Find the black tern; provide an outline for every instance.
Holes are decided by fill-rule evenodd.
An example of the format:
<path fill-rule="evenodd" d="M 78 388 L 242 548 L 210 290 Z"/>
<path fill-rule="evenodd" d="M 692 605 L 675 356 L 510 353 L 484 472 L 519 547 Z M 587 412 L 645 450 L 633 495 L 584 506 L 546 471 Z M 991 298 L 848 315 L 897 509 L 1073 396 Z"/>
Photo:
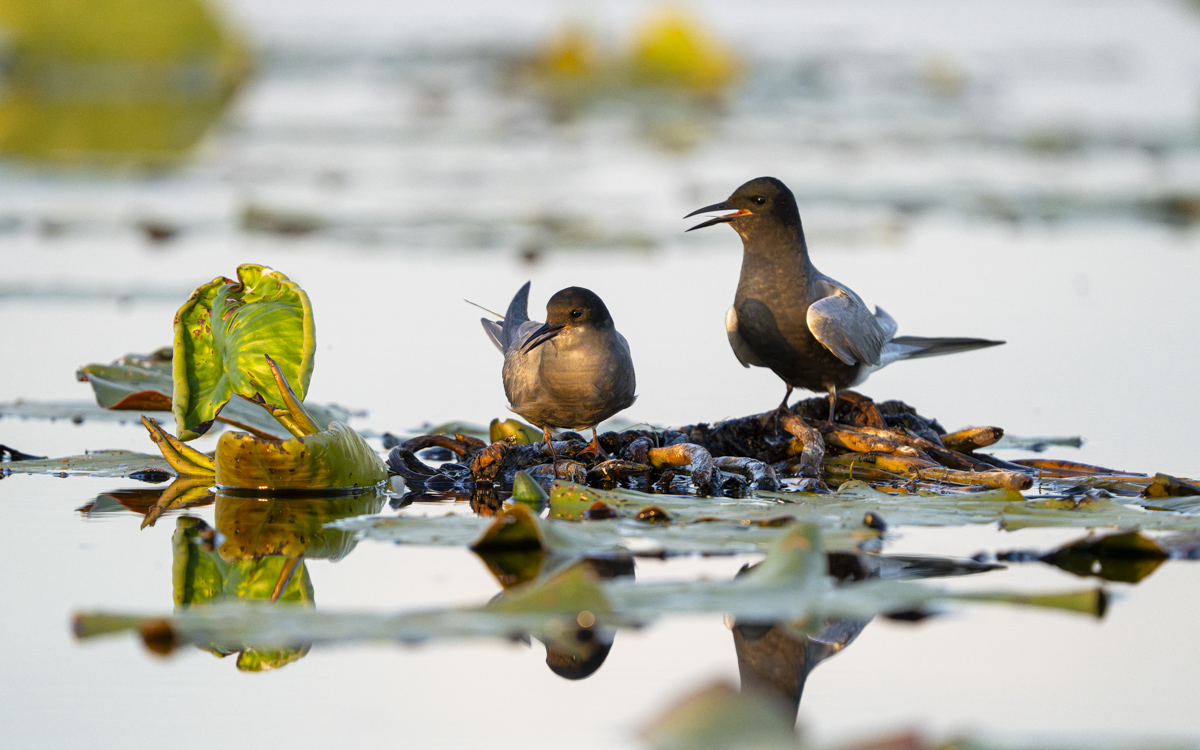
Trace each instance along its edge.
<path fill-rule="evenodd" d="M 516 293 L 502 321 L 481 320 L 486 333 L 504 355 L 503 382 L 511 410 L 542 429 L 553 460 L 557 464 L 549 428 L 593 429 L 593 439 L 590 450 L 603 457 L 595 428 L 596 424 L 631 406 L 635 399 L 635 374 L 628 344 L 616 329 L 606 305 L 593 291 L 571 286 L 554 294 L 547 304 L 547 318 L 544 324 L 529 320 L 527 310 L 530 282 Z"/>
<path fill-rule="evenodd" d="M 830 394 L 830 423 L 833 419 L 838 391 L 861 383 L 873 372 L 897 360 L 940 355 L 999 345 L 1005 342 L 971 338 L 896 337 L 897 323 L 878 306 L 873 313 L 853 290 L 818 271 L 810 260 L 798 209 L 792 192 L 777 178 L 761 177 L 743 184 L 725 201 L 698 209 L 687 216 L 718 211 L 734 211 L 700 223 L 687 231 L 727 222 L 742 237 L 744 253 L 734 304 L 726 314 L 726 333 L 736 356 L 745 367 L 756 366 L 771 368 L 788 387 L 779 411 L 785 411 L 794 387 Z"/>

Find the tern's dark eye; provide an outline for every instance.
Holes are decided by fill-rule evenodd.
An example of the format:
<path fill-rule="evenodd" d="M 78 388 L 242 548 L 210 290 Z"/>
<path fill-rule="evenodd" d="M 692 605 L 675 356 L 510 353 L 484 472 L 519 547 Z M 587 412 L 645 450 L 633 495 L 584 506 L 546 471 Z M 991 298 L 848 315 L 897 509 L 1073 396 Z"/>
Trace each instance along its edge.
<path fill-rule="evenodd" d="M 577 319 L 582 316 L 582 309 L 573 309 L 570 313 L 571 317 Z"/>
<path fill-rule="evenodd" d="M 760 206 L 766 204 L 766 198 L 763 196 L 755 196 L 751 199 L 756 205 Z"/>

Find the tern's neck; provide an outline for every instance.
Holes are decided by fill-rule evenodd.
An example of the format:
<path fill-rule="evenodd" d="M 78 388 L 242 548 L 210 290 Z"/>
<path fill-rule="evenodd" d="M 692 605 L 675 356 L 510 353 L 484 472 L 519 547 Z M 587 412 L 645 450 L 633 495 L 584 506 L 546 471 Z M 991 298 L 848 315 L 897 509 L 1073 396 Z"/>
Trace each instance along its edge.
<path fill-rule="evenodd" d="M 738 227 L 744 248 L 740 287 L 755 280 L 773 285 L 804 286 L 817 273 L 809 258 L 802 227 L 798 221 L 792 226 L 779 222 L 757 226 Z"/>

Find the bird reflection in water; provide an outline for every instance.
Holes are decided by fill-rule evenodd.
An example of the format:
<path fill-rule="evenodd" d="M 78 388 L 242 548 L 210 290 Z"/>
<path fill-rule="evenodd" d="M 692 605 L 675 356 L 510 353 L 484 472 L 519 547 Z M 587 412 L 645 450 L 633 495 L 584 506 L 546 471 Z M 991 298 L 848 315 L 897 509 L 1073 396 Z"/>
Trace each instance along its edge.
<path fill-rule="evenodd" d="M 808 676 L 817 665 L 851 645 L 871 620 L 826 620 L 813 635 L 804 635 L 786 623 L 733 622 L 732 629 L 740 676 L 742 692 L 768 698 L 794 723 Z M 969 561 L 927 557 L 892 556 L 830 552 L 827 556 L 828 572 L 840 585 L 875 578 L 911 579 L 967 575 L 995 569 L 1001 566 Z M 898 619 L 920 619 L 920 613 L 904 612 L 893 615 Z M 737 575 L 742 575 L 753 566 L 745 566 Z"/>
<path fill-rule="evenodd" d="M 545 640 L 546 663 L 550 670 L 562 678 L 570 680 L 581 680 L 594 674 L 606 660 L 613 646 L 615 634 L 606 640 L 598 636 L 591 626 L 596 622 L 594 616 L 586 612 L 581 614 L 580 627 L 565 639 Z M 635 567 L 633 558 L 617 558 L 613 559 L 589 559 L 582 562 L 599 579 L 611 579 L 621 577 L 634 578 Z"/>
<path fill-rule="evenodd" d="M 575 627 L 567 629 L 566 634 L 553 638 L 543 636 L 542 640 L 546 650 L 546 664 L 553 673 L 567 680 L 581 680 L 594 674 L 606 660 L 613 646 L 615 633 L 600 634 L 594 626 L 596 621 L 593 614 L 585 611 L 578 614 Z M 562 570 L 562 563 L 567 562 L 546 554 L 540 548 L 500 552 L 476 551 L 504 589 L 495 599 L 503 598 L 508 590 L 541 577 L 547 577 Z M 586 558 L 573 564 L 584 567 L 593 578 L 600 580 L 628 577 L 632 579 L 635 574 L 634 560 L 630 557 L 614 558 Z"/>

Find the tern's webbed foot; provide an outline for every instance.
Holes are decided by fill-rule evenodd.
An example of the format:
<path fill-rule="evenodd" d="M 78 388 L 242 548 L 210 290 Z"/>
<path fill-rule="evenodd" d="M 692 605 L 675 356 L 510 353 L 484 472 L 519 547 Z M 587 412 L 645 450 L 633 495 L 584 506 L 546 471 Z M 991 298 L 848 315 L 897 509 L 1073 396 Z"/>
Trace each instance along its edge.
<path fill-rule="evenodd" d="M 603 449 L 600 445 L 596 434 L 594 431 L 593 439 L 587 446 L 576 454 L 576 458 L 587 456 L 591 456 L 600 461 L 608 460 L 610 457 Z"/>

